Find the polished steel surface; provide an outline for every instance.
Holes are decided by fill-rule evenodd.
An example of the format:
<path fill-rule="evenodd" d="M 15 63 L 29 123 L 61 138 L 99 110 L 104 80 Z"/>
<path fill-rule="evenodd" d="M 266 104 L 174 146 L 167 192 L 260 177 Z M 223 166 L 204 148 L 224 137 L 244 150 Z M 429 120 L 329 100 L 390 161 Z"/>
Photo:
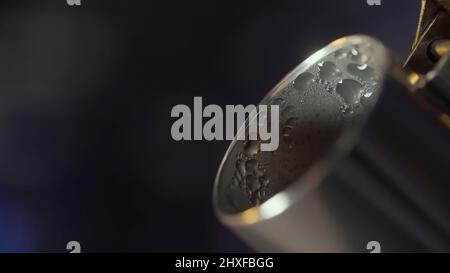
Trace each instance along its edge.
<path fill-rule="evenodd" d="M 258 151 L 257 144 L 234 141 L 227 152 L 216 179 L 214 191 L 214 205 L 218 218 L 258 251 L 318 252 L 366 252 L 366 243 L 375 240 L 381 243 L 385 252 L 410 251 L 450 251 L 450 220 L 447 216 L 450 209 L 450 188 L 448 184 L 450 155 L 444 152 L 450 149 L 449 130 L 442 122 L 443 113 L 428 96 L 430 87 L 411 83 L 410 75 L 394 62 L 387 49 L 378 40 L 365 36 L 348 36 L 336 41 L 314 54 L 290 73 L 263 99 L 261 103 L 280 103 L 281 109 L 294 105 L 287 113 L 281 112 L 281 129 L 289 125 L 288 132 L 281 131 L 285 143 L 273 154 L 265 154 Z"/>

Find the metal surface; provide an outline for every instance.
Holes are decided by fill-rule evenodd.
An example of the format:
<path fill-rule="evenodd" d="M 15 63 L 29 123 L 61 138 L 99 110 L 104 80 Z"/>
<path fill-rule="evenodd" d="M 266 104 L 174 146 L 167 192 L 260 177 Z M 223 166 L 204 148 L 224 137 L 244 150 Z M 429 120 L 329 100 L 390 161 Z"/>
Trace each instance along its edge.
<path fill-rule="evenodd" d="M 439 89 L 446 86 L 448 75 L 444 68 L 433 77 L 435 84 L 423 85 L 420 75 L 404 72 L 392 59 L 387 49 L 377 40 L 364 36 L 350 36 L 336 41 L 314 54 L 285 77 L 260 103 L 280 103 L 281 117 L 282 138 L 280 148 L 272 154 L 258 152 L 258 144 L 234 141 L 227 152 L 216 179 L 214 191 L 214 207 L 219 218 L 255 249 L 261 251 L 326 252 L 366 252 L 366 243 L 375 240 L 381 243 L 384 252 L 411 251 L 450 251 L 450 201 L 449 169 L 450 155 L 449 128 L 445 126 L 446 106 L 440 99 L 431 100 L 432 88 Z"/>
<path fill-rule="evenodd" d="M 449 53 L 450 51 L 450 40 L 436 40 L 438 41 L 434 41 L 431 45 L 431 48 L 432 58 L 439 59 L 443 57 Z"/>
<path fill-rule="evenodd" d="M 424 75 L 431 70 L 432 70 L 438 58 L 432 54 L 432 44 L 438 40 L 445 40 L 450 38 L 450 18 L 449 14 L 450 8 L 450 1 L 446 0 L 421 0 L 421 7 L 416 34 L 413 44 L 412 50 L 405 63 L 404 67 Z"/>

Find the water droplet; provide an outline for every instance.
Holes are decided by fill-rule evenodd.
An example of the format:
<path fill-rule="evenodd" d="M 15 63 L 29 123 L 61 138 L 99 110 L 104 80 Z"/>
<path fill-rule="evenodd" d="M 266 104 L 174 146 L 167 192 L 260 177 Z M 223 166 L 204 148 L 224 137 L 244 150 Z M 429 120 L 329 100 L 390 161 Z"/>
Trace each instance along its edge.
<path fill-rule="evenodd" d="M 252 196 L 253 194 L 252 190 L 248 187 L 247 187 L 246 191 L 249 196 Z M 252 203 L 251 204 L 255 201 L 250 198 L 250 200 L 248 200 Z"/>
<path fill-rule="evenodd" d="M 373 92 L 368 92 L 366 93 L 360 98 L 360 102 L 363 106 L 367 106 L 373 103 L 374 99 Z"/>
<path fill-rule="evenodd" d="M 243 178 L 242 174 L 238 171 L 237 170 L 234 174 L 234 178 L 238 181 L 244 180 L 243 179 Z M 238 168 L 238 165 L 237 166 Z"/>
<path fill-rule="evenodd" d="M 350 79 L 346 79 L 341 82 L 343 83 L 338 83 L 338 84 L 336 88 L 336 92 L 343 98 L 345 102 L 349 105 L 357 104 L 359 101 L 361 95 L 364 90 L 363 86 L 358 82 L 354 80 Z"/>
<path fill-rule="evenodd" d="M 239 160 L 237 163 L 237 167 L 236 165 L 238 171 L 241 175 L 243 177 L 245 176 L 247 172 L 246 173 L 245 162 L 243 160 Z"/>
<path fill-rule="evenodd" d="M 248 141 L 245 143 L 244 150 L 245 155 L 250 156 L 250 157 L 255 155 L 259 153 L 260 149 L 260 143 L 257 141 Z"/>
<path fill-rule="evenodd" d="M 365 54 L 361 52 L 355 48 L 354 47 L 351 51 L 351 59 L 356 62 L 360 64 L 367 63 L 369 59 L 369 57 Z"/>
<path fill-rule="evenodd" d="M 248 160 L 245 164 L 246 170 L 248 172 L 252 172 L 256 170 L 257 168 L 258 163 L 257 162 L 255 159 L 250 159 L 252 160 Z"/>
<path fill-rule="evenodd" d="M 260 186 L 259 183 L 258 179 L 253 175 L 249 174 L 246 178 L 247 185 L 252 192 L 257 190 L 259 187 Z"/>
<path fill-rule="evenodd" d="M 258 166 L 254 171 L 254 172 L 258 177 L 264 175 L 264 171 Z"/>
<path fill-rule="evenodd" d="M 268 186 L 270 182 L 268 177 L 265 175 L 264 175 L 260 177 L 259 180 L 262 186 L 266 187 Z"/>
<path fill-rule="evenodd" d="M 294 82 L 294 87 L 299 90 L 305 90 L 309 88 L 314 81 L 314 76 L 312 73 L 306 72 L 304 73 L 303 73 L 298 76 L 297 77 Z"/>
<path fill-rule="evenodd" d="M 360 64 L 362 65 L 359 65 L 356 67 L 360 70 L 364 70 L 369 66 L 366 64 Z"/>
<path fill-rule="evenodd" d="M 259 204 L 263 198 L 263 191 L 258 191 L 257 194 L 257 201 L 255 201 Z"/>
<path fill-rule="evenodd" d="M 319 77 L 324 80 L 330 80 L 341 75 L 341 73 L 340 71 L 334 63 L 327 61 L 328 62 L 324 62 L 321 66 L 319 64 Z"/>
<path fill-rule="evenodd" d="M 340 49 L 336 51 L 335 50 L 334 56 L 335 58 L 340 59 L 347 57 L 347 53 L 345 49 Z"/>
<path fill-rule="evenodd" d="M 364 81 L 369 81 L 373 80 L 374 76 L 374 70 L 366 64 L 362 64 L 352 63 L 347 66 L 347 71 L 353 75 L 358 77 L 362 79 Z"/>

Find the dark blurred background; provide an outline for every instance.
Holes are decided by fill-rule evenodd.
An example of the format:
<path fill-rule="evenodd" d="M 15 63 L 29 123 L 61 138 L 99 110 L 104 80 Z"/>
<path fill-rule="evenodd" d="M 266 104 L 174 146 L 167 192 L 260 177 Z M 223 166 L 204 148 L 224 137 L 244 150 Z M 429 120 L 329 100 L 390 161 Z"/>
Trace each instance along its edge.
<path fill-rule="evenodd" d="M 171 139 L 170 129 L 174 119 L 170 117 L 171 108 L 177 104 L 193 105 L 193 96 L 202 96 L 205 104 L 256 104 L 283 76 L 308 55 L 338 37 L 358 33 L 367 33 L 380 38 L 402 59 L 407 55 L 414 36 L 420 1 L 402 0 L 383 0 L 381 6 L 368 6 L 365 0 L 216 1 L 210 0 L 151 1 L 147 0 L 82 0 L 81 7 L 69 7 L 65 0 L 40 1 L 2 0 L 0 6 L 0 251 L 21 251 L 65 252 L 66 242 L 73 240 L 80 241 L 83 251 L 180 251 L 199 252 L 222 251 L 252 251 L 217 221 L 212 211 L 211 196 L 213 181 L 221 159 L 229 142 L 176 142 Z"/>

